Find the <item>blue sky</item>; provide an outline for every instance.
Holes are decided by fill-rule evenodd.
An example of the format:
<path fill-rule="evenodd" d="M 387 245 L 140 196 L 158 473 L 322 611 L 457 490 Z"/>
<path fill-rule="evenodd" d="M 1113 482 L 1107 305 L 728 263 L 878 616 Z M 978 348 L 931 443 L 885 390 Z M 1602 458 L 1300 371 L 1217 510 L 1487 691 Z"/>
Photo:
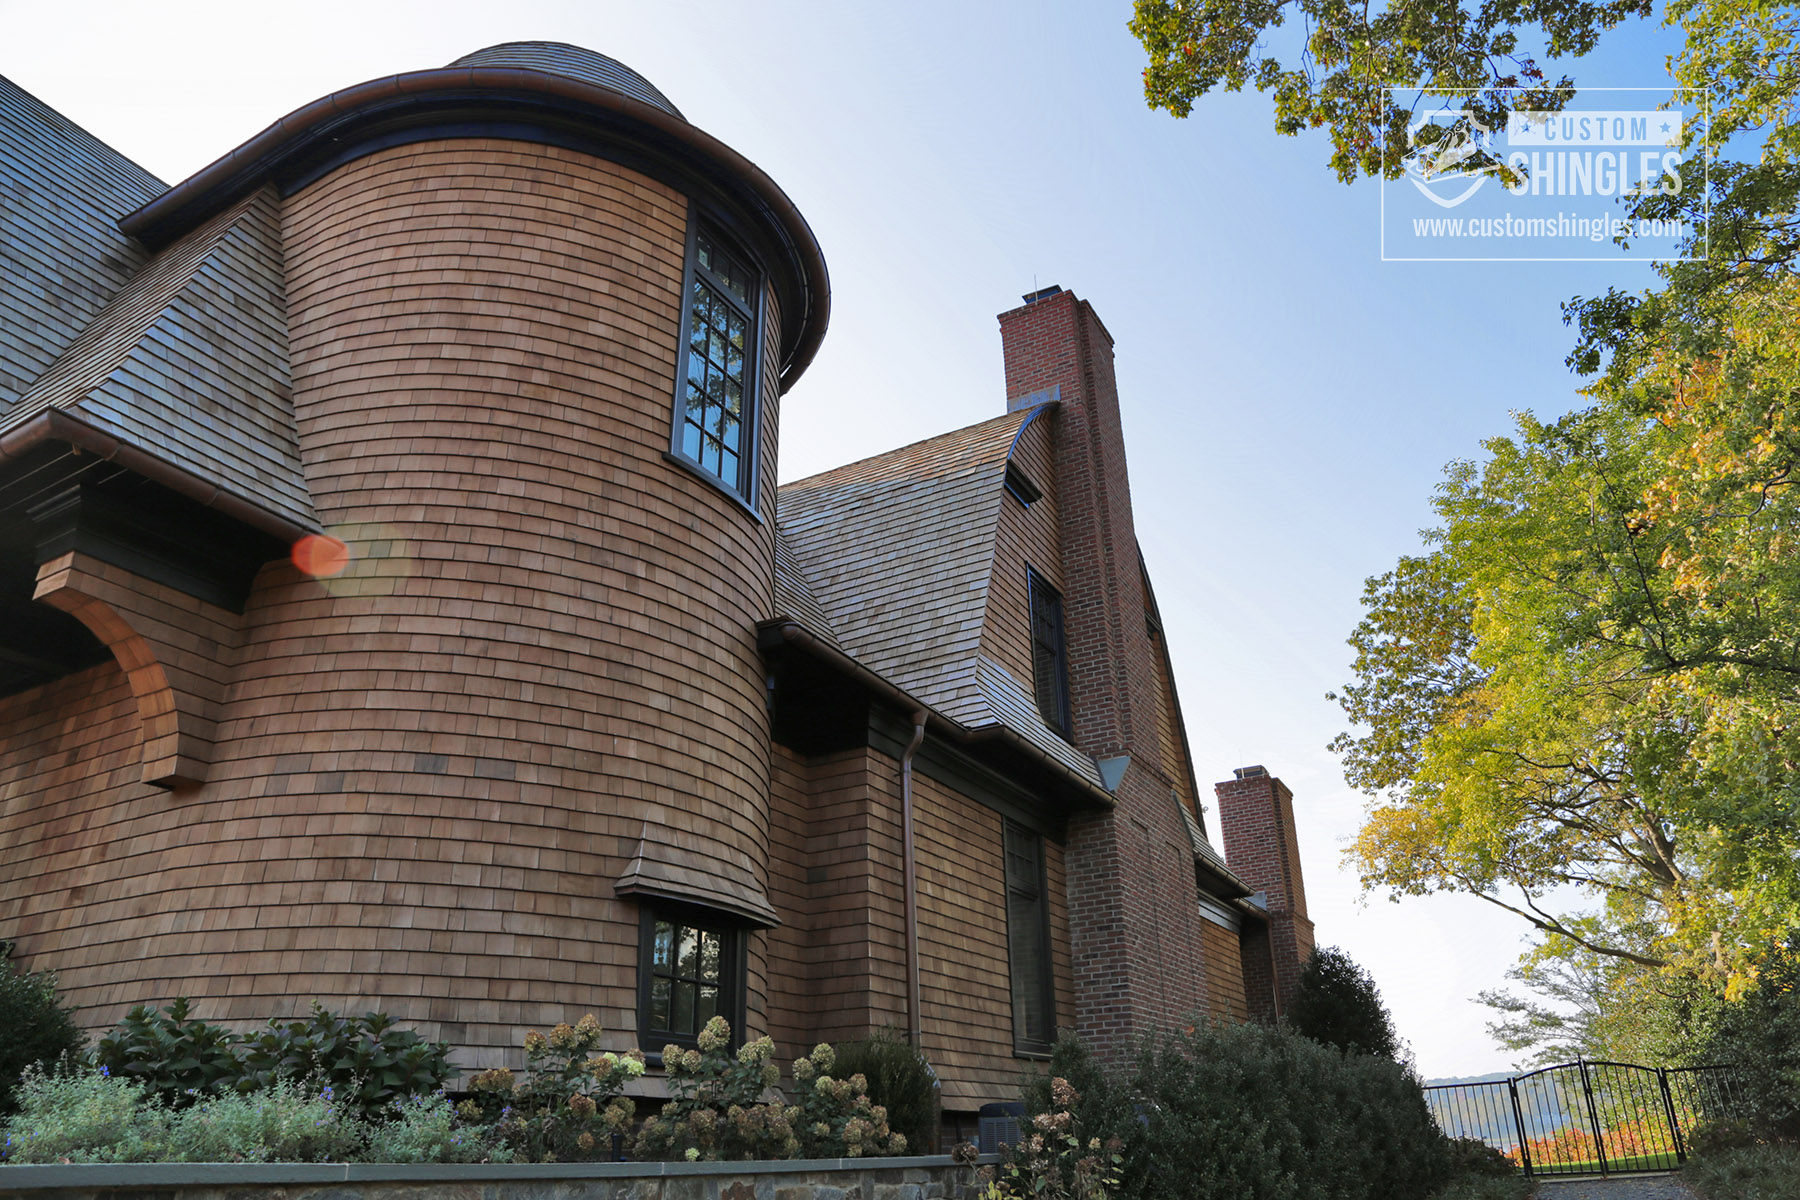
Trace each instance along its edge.
<path fill-rule="evenodd" d="M 0 0 L 0 71 L 172 183 L 319 95 L 380 75 L 441 65 L 482 45 L 527 38 L 575 42 L 621 59 L 654 81 L 692 120 L 754 160 L 788 191 L 815 228 L 833 274 L 833 326 L 811 371 L 784 402 L 781 474 L 786 480 L 988 417 L 1004 409 L 997 315 L 1036 287 L 1059 284 L 1093 303 L 1115 338 L 1139 536 L 1156 584 L 1202 785 L 1261 762 L 1296 791 L 1309 901 L 1321 942 L 1340 945 L 1371 970 L 1427 1075 L 1471 1074 L 1504 1067 L 1472 995 L 1496 984 L 1523 946 L 1523 926 L 1471 898 L 1363 899 L 1340 856 L 1363 807 L 1324 747 L 1343 723 L 1324 693 L 1345 682 L 1362 581 L 1416 546 L 1442 466 L 1509 428 L 1511 410 L 1556 414 L 1577 403 L 1558 304 L 1572 295 L 1649 284 L 1647 268 L 1623 263 L 1382 263 L 1376 186 L 1336 183 L 1323 137 L 1278 138 L 1264 96 L 1210 96 L 1184 122 L 1146 109 L 1140 89 L 1143 52 L 1126 30 L 1130 4 L 512 3 L 82 4 Z M 1630 30 L 1576 75 L 1587 86 L 1657 87 L 1666 81 L 1664 36 Z"/>

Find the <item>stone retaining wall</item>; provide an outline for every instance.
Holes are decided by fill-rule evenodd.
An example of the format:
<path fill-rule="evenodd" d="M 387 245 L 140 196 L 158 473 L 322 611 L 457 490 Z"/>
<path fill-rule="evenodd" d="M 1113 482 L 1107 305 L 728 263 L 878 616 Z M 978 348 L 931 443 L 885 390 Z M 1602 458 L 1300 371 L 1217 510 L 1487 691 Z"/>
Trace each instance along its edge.
<path fill-rule="evenodd" d="M 480 1165 L 300 1164 L 161 1164 L 0 1166 L 0 1195 L 44 1200 L 973 1200 L 978 1194 L 974 1168 L 953 1165 L 946 1156 L 773 1162 Z"/>

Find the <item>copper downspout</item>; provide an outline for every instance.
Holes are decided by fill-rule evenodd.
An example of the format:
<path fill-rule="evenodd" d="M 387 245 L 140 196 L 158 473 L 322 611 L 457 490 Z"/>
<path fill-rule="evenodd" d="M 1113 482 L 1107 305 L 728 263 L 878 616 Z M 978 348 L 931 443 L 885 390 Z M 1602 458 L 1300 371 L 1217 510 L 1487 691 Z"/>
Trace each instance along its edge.
<path fill-rule="evenodd" d="M 925 736 L 927 713 L 922 708 L 913 714 L 914 734 L 900 761 L 903 827 L 903 860 L 908 1013 L 910 1040 L 915 1049 L 922 1049 L 922 1015 L 917 908 L 912 761 Z"/>

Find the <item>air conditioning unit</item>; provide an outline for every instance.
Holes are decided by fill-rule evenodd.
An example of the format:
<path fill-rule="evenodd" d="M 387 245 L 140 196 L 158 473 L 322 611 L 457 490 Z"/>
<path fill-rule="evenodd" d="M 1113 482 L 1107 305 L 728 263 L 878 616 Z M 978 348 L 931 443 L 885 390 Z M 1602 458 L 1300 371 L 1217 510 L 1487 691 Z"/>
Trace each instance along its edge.
<path fill-rule="evenodd" d="M 1025 1106 L 1018 1102 L 1000 1102 L 982 1105 L 978 1114 L 978 1147 L 982 1154 L 997 1154 L 1003 1146 L 1015 1144 L 1019 1141 L 1022 1127 L 1025 1119 Z"/>

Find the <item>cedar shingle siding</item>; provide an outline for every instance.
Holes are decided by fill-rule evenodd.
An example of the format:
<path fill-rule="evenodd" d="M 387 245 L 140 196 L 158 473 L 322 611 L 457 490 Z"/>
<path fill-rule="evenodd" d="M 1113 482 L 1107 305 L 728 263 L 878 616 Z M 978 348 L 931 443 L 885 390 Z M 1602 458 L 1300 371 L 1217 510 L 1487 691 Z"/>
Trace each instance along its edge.
<path fill-rule="evenodd" d="M 1252 875 L 1240 878 L 1208 842 L 1171 669 L 1132 532 L 1109 341 L 1088 305 L 1054 290 L 1003 318 L 1010 397 L 1005 415 L 776 489 L 780 399 L 817 348 L 830 308 L 823 260 L 803 219 L 766 175 L 701 131 L 628 67 L 577 48 L 538 43 L 487 48 L 449 69 L 376 80 L 301 111 L 172 190 L 0 79 L 0 170 L 9 198 L 0 257 L 0 933 L 31 968 L 51 968 L 90 1028 L 110 1027 L 130 1004 L 188 996 L 206 1018 L 246 1025 L 324 1005 L 384 1009 L 478 1065 L 518 1064 L 522 1032 L 594 1011 L 622 1049 L 637 1042 L 642 913 L 743 932 L 743 1032 L 774 1034 L 784 1053 L 916 1022 L 954 1113 L 1011 1095 L 1019 1070 L 1004 830 L 1044 844 L 1045 987 L 1057 1020 L 1115 1051 L 1129 1034 L 1208 1011 L 1239 1016 L 1271 1008 L 1309 936 L 1286 789 L 1223 789 L 1254 800 Z M 755 495 L 732 496 L 670 454 L 691 228 L 700 219 L 731 232 L 763 280 Z M 1065 597 L 1073 737 L 1046 726 L 1035 697 L 1029 573 Z M 348 547 L 342 572 L 307 575 L 287 548 L 319 535 Z M 907 920 L 903 789 L 910 778 L 917 917 Z M 908 939 L 917 939 L 919 1010 L 909 1013 Z"/>

